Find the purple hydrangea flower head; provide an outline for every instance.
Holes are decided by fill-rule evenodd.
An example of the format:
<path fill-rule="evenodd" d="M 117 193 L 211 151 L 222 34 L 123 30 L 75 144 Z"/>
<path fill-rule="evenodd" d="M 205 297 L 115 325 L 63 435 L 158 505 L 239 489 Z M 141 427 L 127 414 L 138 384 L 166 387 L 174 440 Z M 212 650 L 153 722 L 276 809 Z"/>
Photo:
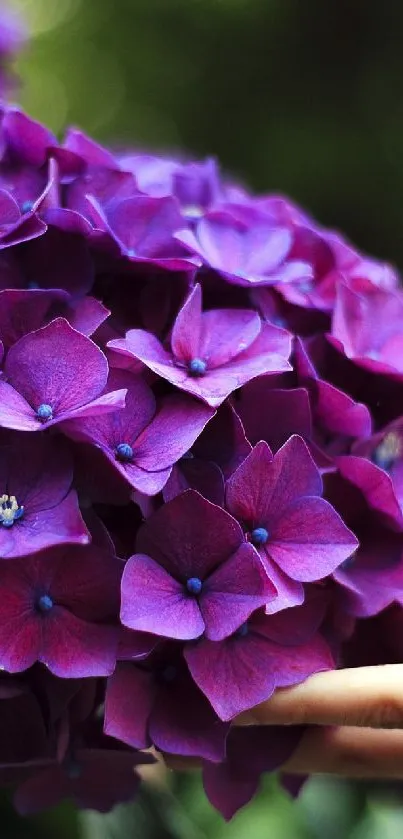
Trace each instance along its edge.
<path fill-rule="evenodd" d="M 172 467 L 191 447 L 213 414 L 213 410 L 185 394 L 167 396 L 158 411 L 153 393 L 144 380 L 122 370 L 116 370 L 111 373 L 108 391 L 114 393 L 116 389 L 127 390 L 126 407 L 109 414 L 72 420 L 67 427 L 68 432 L 96 444 L 131 485 L 135 489 L 150 495 L 158 493 L 168 480 Z"/>
<path fill-rule="evenodd" d="M 4 368 L 6 381 L 0 381 L 0 425 L 18 430 L 29 431 L 41 430 L 77 415 L 88 415 L 110 411 L 124 403 L 125 390 L 102 394 L 107 382 L 108 366 L 105 356 L 93 342 L 72 328 L 64 318 L 58 318 L 46 326 L 22 337 L 9 351 Z"/>
<path fill-rule="evenodd" d="M 331 573 L 350 556 L 357 546 L 357 541 L 352 532 L 348 530 L 335 510 L 322 497 L 322 483 L 320 475 L 305 444 L 301 438 L 294 436 L 273 456 L 266 443 L 260 442 L 227 482 L 226 493 L 227 508 L 242 524 L 250 541 L 259 551 L 269 577 L 277 588 L 278 596 L 268 607 L 271 612 L 303 602 L 304 595 L 303 583 L 321 579 Z"/>
<path fill-rule="evenodd" d="M 7 559 L 32 554 L 54 545 L 66 543 L 86 544 L 91 540 L 79 510 L 76 492 L 71 488 L 73 477 L 72 462 L 62 442 L 43 437 L 34 442 L 30 435 L 3 433 L 0 437 L 0 487 L 4 490 L 0 495 L 0 558 Z"/>
<path fill-rule="evenodd" d="M 0 658 L 3 668 L 12 673 L 18 673 L 30 667 L 37 661 L 44 662 L 51 672 L 64 678 L 75 678 L 108 675 L 113 671 L 116 662 L 118 633 L 115 623 L 118 604 L 120 565 L 117 559 L 89 546 L 85 548 L 55 548 L 48 552 L 0 563 L 0 586 L 9 595 L 4 598 L 0 616 Z"/>
<path fill-rule="evenodd" d="M 219 640 L 231 634 L 245 621 L 254 610 L 267 603 L 275 594 L 274 586 L 267 579 L 259 555 L 252 545 L 245 543 L 241 529 L 235 520 L 223 510 L 207 501 L 192 489 L 168 503 L 151 517 L 139 532 L 137 542 L 138 553 L 131 558 L 125 567 L 122 582 L 121 620 L 125 626 L 176 639 L 194 639 L 205 633 L 208 638 Z"/>
<path fill-rule="evenodd" d="M 202 312 L 201 287 L 196 285 L 179 313 L 173 326 L 170 352 L 154 336 L 142 330 L 130 330 L 125 339 L 111 341 L 108 346 L 115 351 L 139 360 L 158 375 L 166 379 L 174 385 L 200 398 L 213 407 L 218 407 L 232 391 L 256 376 L 271 372 L 280 372 L 290 369 L 288 361 L 291 348 L 289 333 L 274 326 L 262 323 L 257 313 L 252 310 L 213 310 Z"/>

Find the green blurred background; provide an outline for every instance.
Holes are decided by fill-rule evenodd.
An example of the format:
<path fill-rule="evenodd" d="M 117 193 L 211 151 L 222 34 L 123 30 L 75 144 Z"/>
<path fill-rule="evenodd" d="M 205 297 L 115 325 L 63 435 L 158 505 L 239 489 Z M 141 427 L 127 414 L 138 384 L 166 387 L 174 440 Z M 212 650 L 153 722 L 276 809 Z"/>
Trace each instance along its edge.
<path fill-rule="evenodd" d="M 33 39 L 17 62 L 22 82 L 19 100 L 32 115 L 61 133 L 67 124 L 77 124 L 103 142 L 165 151 L 181 149 L 195 156 L 217 155 L 224 168 L 259 191 L 284 191 L 311 210 L 322 222 L 341 229 L 362 248 L 403 268 L 403 4 L 395 0 L 256 0 L 8 0 L 25 18 Z M 5 796 L 0 803 L 0 839 L 242 839 L 341 839 L 400 839 L 403 828 L 402 790 L 320 778 L 310 781 L 298 802 L 293 804 L 269 778 L 256 800 L 227 826 L 205 801 L 198 775 L 167 775 L 148 782 L 137 802 L 104 818 L 92 812 L 77 816 L 68 806 L 35 819 L 18 819 Z"/>

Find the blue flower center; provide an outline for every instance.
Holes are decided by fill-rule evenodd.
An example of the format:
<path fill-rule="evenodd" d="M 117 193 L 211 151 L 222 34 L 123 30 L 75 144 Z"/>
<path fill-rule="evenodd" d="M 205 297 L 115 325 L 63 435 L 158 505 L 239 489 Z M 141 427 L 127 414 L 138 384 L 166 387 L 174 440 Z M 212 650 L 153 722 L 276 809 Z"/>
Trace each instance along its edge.
<path fill-rule="evenodd" d="M 236 630 L 235 635 L 239 637 L 245 637 L 247 636 L 249 632 L 249 628 L 247 622 L 243 624 Z"/>
<path fill-rule="evenodd" d="M 8 528 L 12 527 L 15 521 L 16 521 L 22 517 L 24 513 L 24 506 L 19 506 L 15 496 L 11 495 L 11 496 L 5 494 L 0 497 L 0 523 L 3 527 Z"/>
<path fill-rule="evenodd" d="M 187 591 L 191 594 L 195 596 L 199 595 L 202 590 L 202 581 L 197 577 L 192 577 L 187 580 L 186 585 Z"/>
<path fill-rule="evenodd" d="M 188 367 L 188 371 L 191 376 L 196 378 L 204 376 L 206 372 L 207 366 L 206 362 L 199 358 L 194 358 L 189 362 Z"/>
<path fill-rule="evenodd" d="M 253 529 L 250 535 L 250 539 L 253 544 L 257 547 L 261 546 L 267 543 L 269 539 L 269 533 L 267 529 L 263 527 L 258 527 Z"/>
<path fill-rule="evenodd" d="M 48 612 L 53 608 L 54 604 L 52 599 L 49 595 L 45 594 L 39 597 L 36 604 L 39 611 L 44 614 Z"/>
<path fill-rule="evenodd" d="M 403 455 L 403 440 L 399 434 L 391 431 L 384 438 L 375 449 L 372 454 L 372 460 L 374 464 L 388 472 Z"/>
<path fill-rule="evenodd" d="M 21 205 L 21 213 L 23 214 L 27 213 L 31 211 L 34 205 L 32 201 L 30 200 L 25 200 Z"/>
<path fill-rule="evenodd" d="M 38 419 L 44 422 L 49 420 L 53 418 L 53 412 L 52 408 L 49 404 L 43 403 L 37 408 L 36 414 Z"/>
<path fill-rule="evenodd" d="M 124 442 L 117 445 L 115 450 L 116 458 L 122 462 L 130 462 L 133 458 L 133 448 L 127 443 Z"/>

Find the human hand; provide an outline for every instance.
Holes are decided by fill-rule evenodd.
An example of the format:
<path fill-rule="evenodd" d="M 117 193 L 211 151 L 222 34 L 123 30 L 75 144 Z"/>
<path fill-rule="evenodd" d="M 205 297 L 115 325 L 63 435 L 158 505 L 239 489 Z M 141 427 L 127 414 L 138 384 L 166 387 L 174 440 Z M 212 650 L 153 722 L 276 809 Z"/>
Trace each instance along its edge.
<path fill-rule="evenodd" d="M 239 725 L 298 725 L 305 724 L 309 726 L 293 755 L 280 769 L 284 772 L 303 775 L 321 773 L 364 778 L 403 778 L 403 665 L 386 665 L 321 672 L 310 677 L 303 683 L 295 687 L 277 690 L 270 699 L 241 716 L 235 723 Z M 170 767 L 177 769 L 187 769 L 199 765 L 195 760 L 170 757 L 168 761 Z"/>

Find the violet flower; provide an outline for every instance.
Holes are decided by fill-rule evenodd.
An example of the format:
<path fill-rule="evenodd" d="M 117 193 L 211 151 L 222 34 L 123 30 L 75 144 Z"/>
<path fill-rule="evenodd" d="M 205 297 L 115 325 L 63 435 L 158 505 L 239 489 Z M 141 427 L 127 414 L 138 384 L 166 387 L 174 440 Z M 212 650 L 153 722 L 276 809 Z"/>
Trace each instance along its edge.
<path fill-rule="evenodd" d="M 90 541 L 90 537 L 80 513 L 76 492 L 71 488 L 73 476 L 72 462 L 62 442 L 41 436 L 37 442 L 28 435 L 3 433 L 0 437 L 0 560 L 32 554 L 54 545 L 74 543 L 84 545 Z"/>
<path fill-rule="evenodd" d="M 125 567 L 122 582 L 121 622 L 132 629 L 146 631 L 173 639 L 194 639 L 205 633 L 211 640 L 220 640 L 231 634 L 247 620 L 251 613 L 274 597 L 275 589 L 268 579 L 257 551 L 252 545 L 244 542 L 241 528 L 229 514 L 204 499 L 191 489 L 165 505 L 150 518 L 139 531 L 137 542 L 137 553 L 131 557 Z"/>
<path fill-rule="evenodd" d="M 124 339 L 110 341 L 108 346 L 118 353 L 137 359 L 158 375 L 180 388 L 200 398 L 212 407 L 218 407 L 232 391 L 259 375 L 290 370 L 288 359 L 291 351 L 290 336 L 286 331 L 261 322 L 257 313 L 251 310 L 213 310 L 202 312 L 201 287 L 196 285 L 177 317 L 172 330 L 171 350 L 166 349 L 154 336 L 142 330 L 130 330 Z"/>
<path fill-rule="evenodd" d="M 87 440 L 97 446 L 132 487 L 148 495 L 153 495 L 159 492 L 168 480 L 173 464 L 188 451 L 215 412 L 185 394 L 170 395 L 163 400 L 158 411 L 153 392 L 142 379 L 122 370 L 116 370 L 111 372 L 107 393 L 127 390 L 126 407 L 105 415 L 79 418 L 66 423 L 65 430 L 76 439 Z"/>
<path fill-rule="evenodd" d="M 115 624 L 119 595 L 120 564 L 117 559 L 96 548 L 76 548 L 71 546 L 0 563 L 0 587 L 8 593 L 0 612 L 0 660 L 2 668 L 14 674 L 30 668 L 37 660 L 44 663 L 52 673 L 63 678 L 75 678 L 109 675 L 115 667 L 119 632 Z"/>
<path fill-rule="evenodd" d="M 260 441 L 228 481 L 226 491 L 227 508 L 242 524 L 249 539 L 259 552 L 269 578 L 276 587 L 279 596 L 267 607 L 270 612 L 303 603 L 304 598 L 303 583 L 322 579 L 332 572 L 353 553 L 358 543 L 353 533 L 347 529 L 340 517 L 327 501 L 320 497 L 322 493 L 321 477 L 303 440 L 294 436 L 273 456 L 266 443 Z"/>
<path fill-rule="evenodd" d="M 108 374 L 108 366 L 105 356 L 92 341 L 72 328 L 64 318 L 58 318 L 46 326 L 24 336 L 10 349 L 5 362 L 4 373 L 7 381 L 0 381 L 0 425 L 6 427 L 24 431 L 38 431 L 49 427 L 69 418 L 111 411 L 124 404 L 125 390 L 103 394 Z"/>

